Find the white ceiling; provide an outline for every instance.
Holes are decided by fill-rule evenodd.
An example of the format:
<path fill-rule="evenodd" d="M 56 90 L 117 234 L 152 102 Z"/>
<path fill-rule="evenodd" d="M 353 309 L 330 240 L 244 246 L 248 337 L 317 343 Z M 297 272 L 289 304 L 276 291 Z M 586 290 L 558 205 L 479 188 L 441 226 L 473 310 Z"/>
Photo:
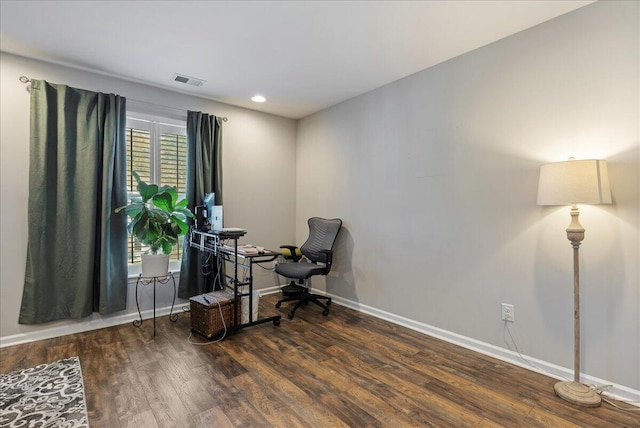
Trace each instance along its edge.
<path fill-rule="evenodd" d="M 0 50 L 7 52 L 101 73 L 291 118 L 300 118 L 505 37 L 593 2 L 575 0 L 431 1 L 16 1 L 0 0 Z M 172 81 L 175 72 L 205 80 L 204 86 L 196 87 Z M 256 92 L 264 95 L 268 101 L 259 105 L 249 100 Z"/>

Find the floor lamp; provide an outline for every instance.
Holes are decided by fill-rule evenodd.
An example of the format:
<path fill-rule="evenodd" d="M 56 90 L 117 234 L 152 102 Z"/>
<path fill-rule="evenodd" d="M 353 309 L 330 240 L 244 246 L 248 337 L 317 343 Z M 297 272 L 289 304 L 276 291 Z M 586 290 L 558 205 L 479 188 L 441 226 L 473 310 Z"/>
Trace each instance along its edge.
<path fill-rule="evenodd" d="M 574 380 L 558 382 L 554 385 L 555 392 L 560 397 L 574 404 L 586 407 L 598 407 L 601 402 L 600 396 L 590 388 L 580 382 L 580 309 L 579 286 L 579 247 L 584 237 L 584 229 L 578 220 L 579 213 L 577 204 L 606 204 L 611 203 L 611 199 L 606 162 L 601 160 L 571 160 L 541 166 L 537 201 L 538 205 L 571 205 L 571 222 L 566 230 L 567 236 L 573 248 L 574 292 Z"/>

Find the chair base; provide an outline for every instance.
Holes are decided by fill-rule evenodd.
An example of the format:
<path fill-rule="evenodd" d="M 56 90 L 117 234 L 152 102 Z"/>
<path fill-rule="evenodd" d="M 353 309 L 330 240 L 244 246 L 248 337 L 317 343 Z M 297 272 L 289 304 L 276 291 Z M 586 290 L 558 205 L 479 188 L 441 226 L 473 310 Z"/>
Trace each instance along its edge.
<path fill-rule="evenodd" d="M 307 305 L 310 301 L 323 309 L 322 315 L 326 317 L 329 313 L 329 305 L 331 305 L 331 298 L 323 295 L 309 293 L 307 288 L 291 284 L 282 288 L 283 292 L 284 298 L 279 300 L 275 305 L 276 308 L 280 308 L 282 303 L 292 301 L 298 301 L 291 310 L 288 315 L 289 320 L 293 318 L 297 309 L 303 305 Z M 324 304 L 321 300 L 325 301 Z"/>

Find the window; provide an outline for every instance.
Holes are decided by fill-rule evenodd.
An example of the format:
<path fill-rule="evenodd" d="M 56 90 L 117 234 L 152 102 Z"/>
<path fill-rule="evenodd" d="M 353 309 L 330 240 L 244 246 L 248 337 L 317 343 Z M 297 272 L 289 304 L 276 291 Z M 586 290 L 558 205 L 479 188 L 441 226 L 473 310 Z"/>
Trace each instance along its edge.
<path fill-rule="evenodd" d="M 137 183 L 132 174 L 133 171 L 137 172 L 144 181 L 161 185 L 177 186 L 180 199 L 184 197 L 186 189 L 186 128 L 185 124 L 165 123 L 161 120 L 151 120 L 128 117 L 126 128 L 127 160 L 127 187 L 129 198 L 139 197 L 137 190 Z M 128 258 L 129 264 L 135 264 L 140 263 L 140 255 L 149 249 L 132 236 L 129 237 Z M 172 249 L 170 261 L 180 261 L 182 250 L 182 236 L 179 243 Z"/>

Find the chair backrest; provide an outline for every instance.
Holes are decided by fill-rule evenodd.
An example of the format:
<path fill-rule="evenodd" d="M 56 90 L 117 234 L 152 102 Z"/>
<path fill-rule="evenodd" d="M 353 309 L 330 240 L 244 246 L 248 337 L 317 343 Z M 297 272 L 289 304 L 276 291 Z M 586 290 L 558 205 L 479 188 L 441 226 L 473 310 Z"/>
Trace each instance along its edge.
<path fill-rule="evenodd" d="M 334 244 L 343 222 L 339 219 L 325 219 L 317 217 L 313 217 L 308 220 L 309 232 L 309 236 L 305 243 L 300 248 L 301 252 L 306 258 L 315 263 L 325 260 L 325 256 L 320 252 L 323 250 L 332 250 Z"/>

